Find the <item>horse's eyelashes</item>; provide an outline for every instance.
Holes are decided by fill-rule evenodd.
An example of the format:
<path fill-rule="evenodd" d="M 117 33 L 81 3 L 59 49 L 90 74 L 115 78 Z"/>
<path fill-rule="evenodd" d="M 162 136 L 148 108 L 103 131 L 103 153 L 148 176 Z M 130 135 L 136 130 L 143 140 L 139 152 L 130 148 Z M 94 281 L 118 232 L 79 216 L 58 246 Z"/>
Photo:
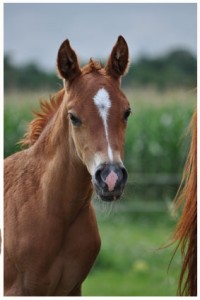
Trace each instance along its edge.
<path fill-rule="evenodd" d="M 69 113 L 69 117 L 71 121 L 71 122 L 74 126 L 78 126 L 81 125 L 81 121 L 78 117 L 71 113 Z"/>

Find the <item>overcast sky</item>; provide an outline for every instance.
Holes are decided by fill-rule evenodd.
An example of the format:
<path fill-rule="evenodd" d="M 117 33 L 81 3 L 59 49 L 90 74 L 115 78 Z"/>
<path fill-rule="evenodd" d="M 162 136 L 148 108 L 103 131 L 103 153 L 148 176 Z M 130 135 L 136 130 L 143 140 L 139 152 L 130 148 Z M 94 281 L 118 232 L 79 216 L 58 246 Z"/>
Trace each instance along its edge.
<path fill-rule="evenodd" d="M 130 4 L 35 4 L 7 4 L 4 4 L 4 51 L 12 55 L 14 62 L 19 63 L 25 63 L 29 61 L 36 61 L 40 66 L 52 71 L 55 67 L 57 51 L 61 43 L 64 39 L 69 38 L 81 61 L 87 60 L 91 57 L 105 59 L 109 54 L 119 34 L 124 36 L 129 46 L 131 57 L 133 61 L 142 55 L 154 56 L 161 55 L 173 49 L 182 48 L 190 50 L 196 55 L 197 47 L 197 11 L 196 4 L 138 4 L 134 3 Z"/>

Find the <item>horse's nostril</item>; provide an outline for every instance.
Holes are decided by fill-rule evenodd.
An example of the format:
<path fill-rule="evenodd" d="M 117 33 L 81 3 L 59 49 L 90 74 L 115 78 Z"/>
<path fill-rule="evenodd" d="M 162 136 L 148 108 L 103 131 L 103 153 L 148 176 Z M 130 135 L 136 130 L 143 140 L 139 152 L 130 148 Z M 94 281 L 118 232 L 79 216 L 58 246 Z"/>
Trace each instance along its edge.
<path fill-rule="evenodd" d="M 104 167 L 102 166 L 96 170 L 95 175 L 95 179 L 96 183 L 97 183 L 99 184 L 101 188 L 105 188 L 106 186 L 106 184 L 103 177 L 103 173 Z"/>
<path fill-rule="evenodd" d="M 128 176 L 128 174 L 125 168 L 126 167 L 121 167 L 121 169 L 123 176 L 123 182 L 126 183 Z"/>
<path fill-rule="evenodd" d="M 103 169 L 98 169 L 95 173 L 95 179 L 98 183 L 101 179 L 101 170 Z"/>
<path fill-rule="evenodd" d="M 95 180 L 96 182 L 99 186 L 100 187 L 104 189 L 109 189 L 107 190 L 111 191 L 115 189 L 122 189 L 124 186 L 127 180 L 127 176 L 128 177 L 126 169 L 122 166 L 118 164 L 108 164 L 106 165 L 102 165 L 96 170 L 95 175 Z"/>

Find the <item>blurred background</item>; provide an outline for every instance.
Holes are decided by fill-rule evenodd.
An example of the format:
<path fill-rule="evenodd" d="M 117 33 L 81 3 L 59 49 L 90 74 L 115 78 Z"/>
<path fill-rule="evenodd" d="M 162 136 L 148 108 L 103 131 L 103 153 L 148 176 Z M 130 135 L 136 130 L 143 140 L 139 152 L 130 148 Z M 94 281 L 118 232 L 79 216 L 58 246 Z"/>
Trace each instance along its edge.
<path fill-rule="evenodd" d="M 64 39 L 69 38 L 72 46 L 79 56 L 81 65 L 87 63 L 90 57 L 101 60 L 104 64 L 119 34 L 123 35 L 129 45 L 131 60 L 129 72 L 123 79 L 122 86 L 131 104 L 133 113 L 130 117 L 126 136 L 125 155 L 125 164 L 129 173 L 128 184 L 122 200 L 110 206 L 93 198 L 102 240 L 102 247 L 96 263 L 83 286 L 83 296 L 167 296 L 176 295 L 177 282 L 181 264 L 180 253 L 176 255 L 169 269 L 169 263 L 175 246 L 164 247 L 169 241 L 179 216 L 174 210 L 173 200 L 179 184 L 189 145 L 189 137 L 184 136 L 196 104 L 197 70 L 197 4 L 191 4 L 66 4 L 6 4 L 4 7 L 4 156 L 8 156 L 20 149 L 17 143 L 24 135 L 28 123 L 32 118 L 32 110 L 39 107 L 39 99 L 48 99 L 50 95 L 62 88 L 62 83 L 56 74 L 56 59 L 58 48 Z"/>

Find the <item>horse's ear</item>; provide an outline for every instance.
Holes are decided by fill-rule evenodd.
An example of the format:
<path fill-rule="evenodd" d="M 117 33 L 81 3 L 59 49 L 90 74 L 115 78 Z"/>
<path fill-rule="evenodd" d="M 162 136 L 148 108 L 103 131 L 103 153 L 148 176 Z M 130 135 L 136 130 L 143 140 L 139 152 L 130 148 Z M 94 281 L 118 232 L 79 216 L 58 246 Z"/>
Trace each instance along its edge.
<path fill-rule="evenodd" d="M 76 76 L 80 75 L 81 72 L 77 57 L 77 56 L 75 52 L 71 47 L 68 39 L 66 39 L 61 45 L 58 51 L 57 61 L 57 65 L 58 71 L 61 77 L 69 81 L 73 80 Z"/>
<path fill-rule="evenodd" d="M 124 75 L 128 67 L 129 61 L 129 53 L 128 46 L 125 40 L 122 36 L 119 36 L 117 41 L 113 48 L 109 58 L 105 67 L 105 69 L 109 75 L 117 79 L 121 76 Z"/>

